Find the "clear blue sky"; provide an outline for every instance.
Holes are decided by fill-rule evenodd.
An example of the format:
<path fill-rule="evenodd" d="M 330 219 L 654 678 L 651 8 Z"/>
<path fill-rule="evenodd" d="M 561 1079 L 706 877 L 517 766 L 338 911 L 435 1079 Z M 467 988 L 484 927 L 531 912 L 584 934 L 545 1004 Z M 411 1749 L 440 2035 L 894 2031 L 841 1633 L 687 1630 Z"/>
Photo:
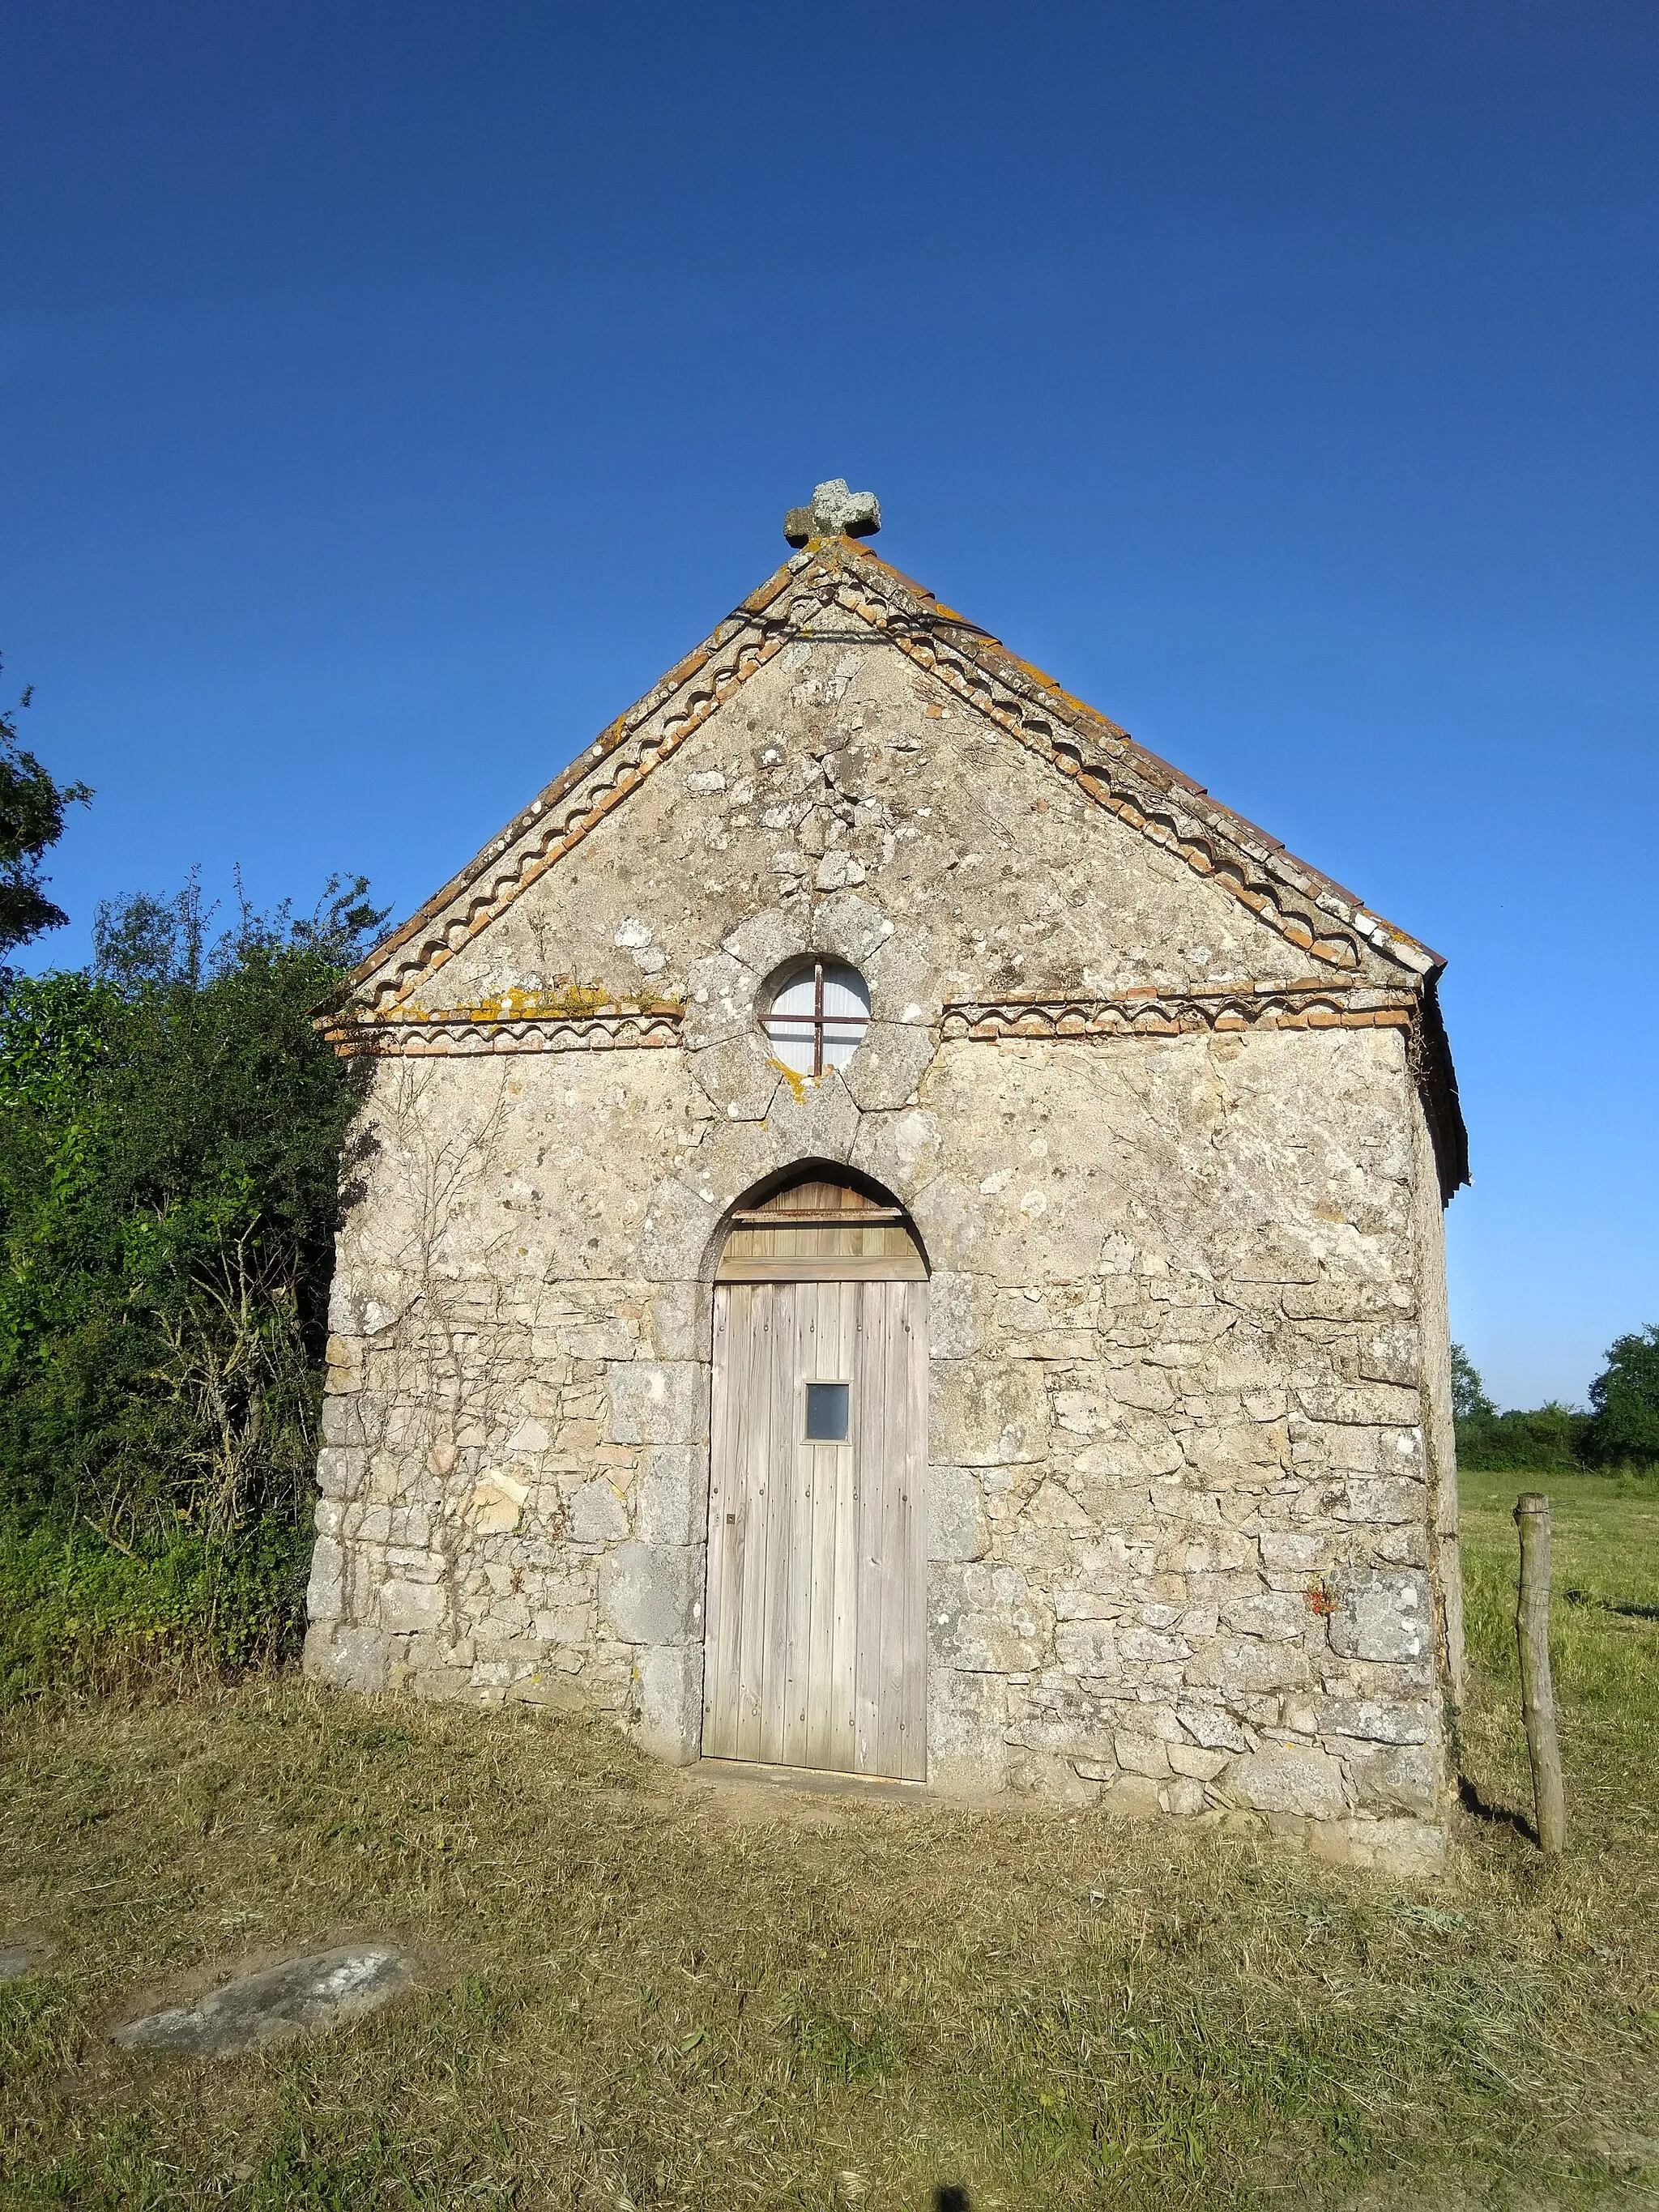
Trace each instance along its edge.
<path fill-rule="evenodd" d="M 1659 1316 L 1654 1171 L 1656 379 L 1659 9 L 1642 4 L 1252 4 L 1252 0 L 884 9 L 431 4 L 10 3 L 2 73 L 5 682 L 37 689 L 27 735 L 54 768 L 98 787 L 53 861 L 56 893 L 75 917 L 41 961 L 79 960 L 99 897 L 241 868 L 261 902 L 357 869 L 406 912 L 777 562 L 781 512 L 831 473 L 881 495 L 882 550 L 1450 959 L 1443 994 L 1472 1134 L 1475 1182 L 1450 1212 L 1454 1322 L 1503 1403 L 1581 1397 L 1612 1335 Z"/>

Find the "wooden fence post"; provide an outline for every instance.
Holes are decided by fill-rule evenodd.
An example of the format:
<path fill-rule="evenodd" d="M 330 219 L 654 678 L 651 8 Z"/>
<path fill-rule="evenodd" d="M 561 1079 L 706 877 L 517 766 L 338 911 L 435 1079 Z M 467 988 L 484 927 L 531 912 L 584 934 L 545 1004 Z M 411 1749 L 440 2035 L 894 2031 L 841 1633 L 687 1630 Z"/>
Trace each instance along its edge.
<path fill-rule="evenodd" d="M 1553 1705 L 1549 1649 L 1551 1564 L 1550 1498 L 1540 1493 L 1525 1493 L 1518 1498 L 1513 1514 L 1520 1533 L 1520 1568 L 1516 1620 L 1521 1676 L 1522 1711 L 1533 1778 L 1537 1832 L 1543 1852 L 1554 1856 L 1562 1851 L 1565 1837 L 1564 1787 Z"/>

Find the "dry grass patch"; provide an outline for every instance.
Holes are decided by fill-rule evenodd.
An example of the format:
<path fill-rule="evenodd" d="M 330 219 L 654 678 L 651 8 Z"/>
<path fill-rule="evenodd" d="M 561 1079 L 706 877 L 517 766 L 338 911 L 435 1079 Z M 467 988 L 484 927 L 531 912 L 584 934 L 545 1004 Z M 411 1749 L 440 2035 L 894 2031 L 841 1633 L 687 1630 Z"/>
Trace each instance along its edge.
<path fill-rule="evenodd" d="M 1565 1606 L 1571 1853 L 1549 1869 L 1510 1822 L 1463 1817 L 1444 1880 L 1393 1885 L 1242 1841 L 1083 1817 L 953 1811 L 791 1798 L 760 1809 L 652 1766 L 603 1724 L 336 1698 L 286 1678 L 155 1702 L 76 1704 L 14 1713 L 5 1725 L 0 1926 L 40 1929 L 58 1947 L 46 1972 L 0 1988 L 6 2205 L 669 2208 L 929 2204 L 941 2183 L 968 2187 L 975 2206 L 1637 2203 L 1655 2117 L 1653 1757 L 1656 1625 L 1636 1612 Z M 400 1938 L 426 1962 L 423 1986 L 368 2022 L 315 2043 L 210 2066 L 116 2052 L 106 2028 L 140 1989 L 173 1995 L 221 1959 L 267 1957 L 360 1935 Z M 1483 1673 L 1469 1721 L 1469 1760 L 1487 1800 L 1520 1805 L 1525 1765 L 1492 1620 L 1513 1533 L 1477 1500 L 1470 1571 Z M 1589 1529 L 1602 1595 L 1636 1608 L 1659 1558 L 1652 1502 L 1585 1497 L 1617 1533 L 1613 1551 Z"/>

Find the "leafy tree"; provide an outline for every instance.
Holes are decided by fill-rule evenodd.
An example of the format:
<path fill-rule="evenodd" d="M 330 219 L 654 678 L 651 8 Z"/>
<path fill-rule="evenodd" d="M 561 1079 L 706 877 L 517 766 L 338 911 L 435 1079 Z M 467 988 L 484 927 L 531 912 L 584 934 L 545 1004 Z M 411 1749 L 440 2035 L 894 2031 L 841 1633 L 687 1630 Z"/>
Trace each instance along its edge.
<path fill-rule="evenodd" d="M 312 1027 L 311 1009 L 334 988 L 382 921 L 361 879 L 331 883 L 313 914 L 256 914 L 240 894 L 235 921 L 216 937 L 195 878 L 172 901 L 141 896 L 99 908 L 90 970 L 9 979 L 0 999 L 0 1522 L 19 1544 L 77 1543 L 155 1567 L 145 1587 L 167 1589 L 168 1621 L 228 1650 L 276 1644 L 296 1616 L 297 1577 L 307 1544 L 341 1146 L 356 1105 L 355 1079 Z"/>
<path fill-rule="evenodd" d="M 1453 1409 L 1455 1419 L 1467 1420 L 1495 1415 L 1497 1408 L 1485 1391 L 1481 1378 L 1463 1346 L 1455 1343 L 1451 1346 L 1450 1364 Z"/>
<path fill-rule="evenodd" d="M 1607 1366 L 1590 1385 L 1591 1417 L 1584 1440 L 1587 1455 L 1601 1463 L 1630 1461 L 1659 1462 L 1659 1325 L 1650 1325 L 1616 1340 L 1607 1353 Z"/>
<path fill-rule="evenodd" d="M 11 951 L 46 931 L 62 926 L 68 917 L 43 891 L 40 859 L 62 835 L 67 806 L 88 802 L 94 794 L 85 783 L 58 784 L 37 757 L 21 744 L 16 715 L 30 705 L 33 688 L 24 690 L 15 712 L 0 711 L 0 963 Z"/>

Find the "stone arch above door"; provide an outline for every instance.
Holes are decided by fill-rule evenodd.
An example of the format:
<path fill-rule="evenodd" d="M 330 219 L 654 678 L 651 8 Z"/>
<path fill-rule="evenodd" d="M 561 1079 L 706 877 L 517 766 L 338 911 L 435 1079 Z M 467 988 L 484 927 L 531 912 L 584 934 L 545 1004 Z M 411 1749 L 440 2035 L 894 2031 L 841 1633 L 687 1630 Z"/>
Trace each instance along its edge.
<path fill-rule="evenodd" d="M 907 1212 L 889 1194 L 862 1179 L 857 1185 L 833 1169 L 814 1167 L 759 1200 L 739 1204 L 732 1212 L 716 1267 L 716 1282 L 832 1280 L 925 1280 L 929 1272 L 921 1244 Z"/>

